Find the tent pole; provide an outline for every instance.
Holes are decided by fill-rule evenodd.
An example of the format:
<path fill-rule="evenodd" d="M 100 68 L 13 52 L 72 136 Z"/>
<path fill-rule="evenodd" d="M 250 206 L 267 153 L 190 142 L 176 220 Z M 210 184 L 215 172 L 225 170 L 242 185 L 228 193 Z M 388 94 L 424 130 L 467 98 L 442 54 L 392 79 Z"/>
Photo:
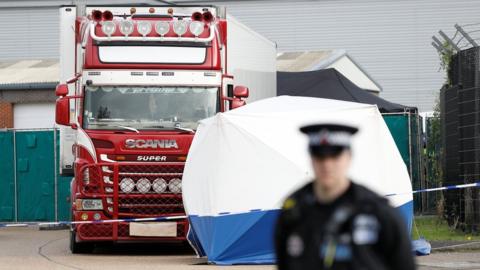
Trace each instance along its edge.
<path fill-rule="evenodd" d="M 55 207 L 54 205 L 55 211 L 55 221 L 58 221 L 58 186 L 57 169 L 58 171 L 57 164 L 57 139 L 56 141 L 57 135 L 57 128 L 53 128 L 53 140 L 54 166 L 54 197 Z"/>
<path fill-rule="evenodd" d="M 412 152 L 412 148 L 411 123 L 411 115 L 412 114 L 408 113 L 408 126 L 409 144 L 409 165 L 410 175 L 412 183 L 413 183 L 413 173 Z"/>
<path fill-rule="evenodd" d="M 17 180 L 17 170 L 16 165 L 17 161 L 16 148 L 16 131 L 17 130 L 13 129 L 13 161 L 14 181 L 14 207 L 15 213 L 14 211 L 15 218 L 15 222 L 18 222 L 18 196 L 17 191 L 18 193 Z"/>

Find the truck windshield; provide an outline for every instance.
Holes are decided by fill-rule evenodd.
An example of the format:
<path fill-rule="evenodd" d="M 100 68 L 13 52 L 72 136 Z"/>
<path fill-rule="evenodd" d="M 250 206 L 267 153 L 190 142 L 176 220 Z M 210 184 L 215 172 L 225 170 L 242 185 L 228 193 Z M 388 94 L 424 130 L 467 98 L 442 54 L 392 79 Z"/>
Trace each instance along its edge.
<path fill-rule="evenodd" d="M 139 130 L 158 129 L 196 129 L 199 120 L 213 116 L 218 110 L 218 88 L 212 87 L 171 87 L 117 86 L 85 86 L 84 117 L 84 121 L 83 128 L 88 129 L 122 129 L 122 127 L 127 127 Z"/>

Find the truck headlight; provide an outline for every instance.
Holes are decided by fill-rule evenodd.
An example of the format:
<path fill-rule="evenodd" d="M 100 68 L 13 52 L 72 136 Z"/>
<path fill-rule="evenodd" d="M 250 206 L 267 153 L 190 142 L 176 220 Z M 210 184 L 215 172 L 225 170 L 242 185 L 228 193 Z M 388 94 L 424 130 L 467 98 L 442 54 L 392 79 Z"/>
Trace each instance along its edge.
<path fill-rule="evenodd" d="M 198 36 L 203 33 L 204 29 L 204 23 L 199 21 L 192 21 L 189 26 L 189 29 L 191 33 L 197 37 Z"/>
<path fill-rule="evenodd" d="M 102 210 L 103 208 L 103 204 L 101 199 L 81 199 L 81 204 L 82 210 Z"/>
<path fill-rule="evenodd" d="M 166 188 L 167 188 L 167 184 L 165 180 L 161 178 L 158 178 L 154 180 L 153 185 L 153 190 L 157 193 L 161 193 L 165 192 Z"/>
<path fill-rule="evenodd" d="M 109 184 L 113 184 L 113 181 L 111 181 L 109 176 L 103 176 L 103 179 L 105 183 Z"/>
<path fill-rule="evenodd" d="M 88 167 L 84 169 L 83 174 L 83 180 L 84 184 L 88 184 L 90 181 L 89 175 L 90 176 L 89 172 L 89 168 Z"/>
<path fill-rule="evenodd" d="M 150 22 L 148 21 L 140 21 L 138 22 L 137 23 L 137 30 L 141 35 L 145 37 L 146 36 L 151 33 L 152 27 L 152 26 Z"/>
<path fill-rule="evenodd" d="M 187 30 L 187 22 L 183 20 L 178 20 L 173 23 L 173 29 L 175 33 L 179 36 L 181 36 L 185 34 Z"/>
<path fill-rule="evenodd" d="M 173 193 L 181 193 L 182 191 L 182 184 L 181 179 L 177 178 L 171 179 L 168 185 L 169 190 Z"/>
<path fill-rule="evenodd" d="M 124 20 L 120 22 L 120 26 L 119 28 L 121 33 L 126 36 L 130 35 L 133 31 L 134 29 L 134 25 L 132 21 L 128 20 Z"/>
<path fill-rule="evenodd" d="M 136 184 L 137 190 L 141 193 L 148 193 L 146 192 L 150 191 L 151 185 L 150 181 L 146 178 L 142 178 L 138 180 Z"/>
<path fill-rule="evenodd" d="M 114 34 L 114 33 L 116 29 L 116 24 L 111 21 L 103 21 L 102 24 L 101 28 L 104 34 L 108 36 L 109 37 Z"/>
<path fill-rule="evenodd" d="M 120 183 L 120 188 L 124 193 L 128 193 L 132 192 L 135 187 L 135 182 L 130 178 L 123 178 Z"/>
<path fill-rule="evenodd" d="M 169 32 L 170 28 L 170 24 L 168 22 L 164 21 L 160 21 L 155 24 L 155 31 L 161 36 L 163 36 Z"/>

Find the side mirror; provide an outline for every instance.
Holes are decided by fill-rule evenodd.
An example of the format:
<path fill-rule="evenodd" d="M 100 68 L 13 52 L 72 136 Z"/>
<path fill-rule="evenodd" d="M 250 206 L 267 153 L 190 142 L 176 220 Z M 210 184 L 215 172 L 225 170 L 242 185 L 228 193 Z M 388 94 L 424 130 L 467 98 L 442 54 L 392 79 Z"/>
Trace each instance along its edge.
<path fill-rule="evenodd" d="M 246 101 L 242 100 L 238 98 L 235 98 L 230 101 L 230 109 L 235 109 L 243 106 L 246 105 Z"/>
<path fill-rule="evenodd" d="M 233 96 L 237 98 L 247 98 L 249 95 L 249 89 L 248 87 L 239 85 L 240 86 L 235 86 L 235 87 L 233 91 Z"/>
<path fill-rule="evenodd" d="M 56 112 L 55 119 L 57 124 L 66 126 L 70 126 L 70 99 L 67 97 L 63 97 L 56 100 Z"/>
<path fill-rule="evenodd" d="M 67 95 L 69 91 L 68 86 L 67 84 L 58 84 L 56 87 L 56 88 L 55 92 L 56 96 L 61 97 L 63 97 Z"/>

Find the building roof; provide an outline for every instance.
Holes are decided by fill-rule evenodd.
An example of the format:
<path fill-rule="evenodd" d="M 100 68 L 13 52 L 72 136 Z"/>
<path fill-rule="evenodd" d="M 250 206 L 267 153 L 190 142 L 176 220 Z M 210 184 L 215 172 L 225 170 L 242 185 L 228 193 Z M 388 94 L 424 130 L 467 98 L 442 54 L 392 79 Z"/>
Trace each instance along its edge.
<path fill-rule="evenodd" d="M 321 50 L 319 51 L 284 52 L 277 55 L 277 71 L 293 72 L 312 71 L 330 68 L 334 68 L 337 70 L 359 87 L 374 92 L 378 92 L 382 91 L 382 87 L 355 61 L 353 59 L 345 50 Z"/>
<path fill-rule="evenodd" d="M 0 90 L 12 90 L 49 89 L 54 88 L 59 81 L 59 63 L 57 59 L 41 59 L 37 60 L 28 60 L 8 61 L 0 62 Z"/>

